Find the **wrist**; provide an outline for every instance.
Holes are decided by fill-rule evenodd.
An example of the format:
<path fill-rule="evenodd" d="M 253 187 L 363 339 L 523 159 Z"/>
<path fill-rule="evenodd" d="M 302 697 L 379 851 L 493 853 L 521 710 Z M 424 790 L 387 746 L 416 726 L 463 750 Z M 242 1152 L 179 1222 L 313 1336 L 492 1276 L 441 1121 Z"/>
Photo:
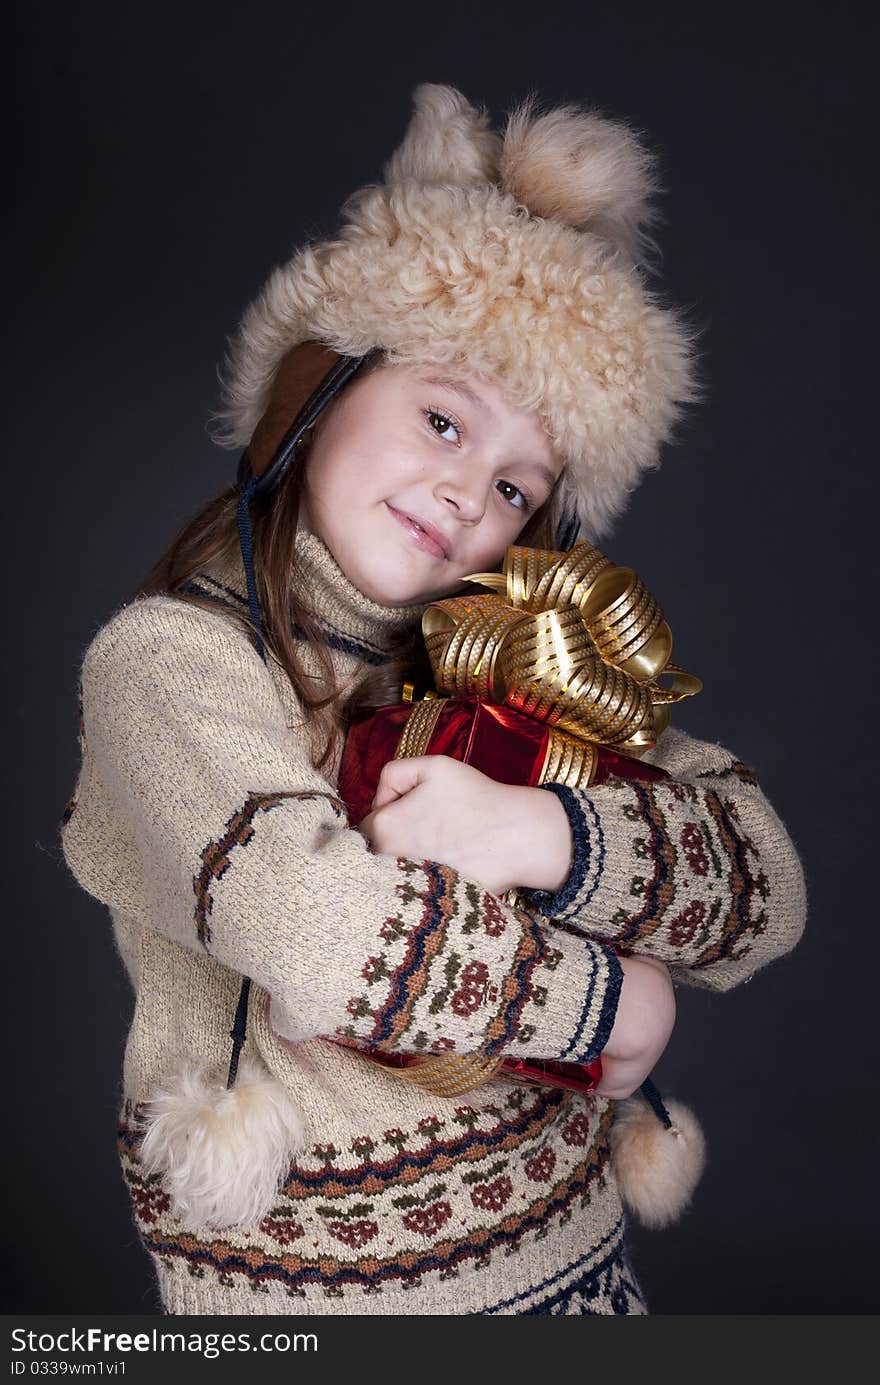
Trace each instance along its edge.
<path fill-rule="evenodd" d="M 623 978 L 613 1027 L 603 1053 L 613 1060 L 626 1064 L 645 1064 L 645 1076 L 665 1049 L 675 1024 L 676 1008 L 674 992 L 667 968 L 653 959 L 631 956 L 618 956 Z"/>
<path fill-rule="evenodd" d="M 523 835 L 520 877 L 520 885 L 525 888 L 555 894 L 562 889 L 572 870 L 574 853 L 572 831 L 568 816 L 558 797 L 539 788 L 523 788 L 522 793 L 528 795 L 526 829 Z"/>

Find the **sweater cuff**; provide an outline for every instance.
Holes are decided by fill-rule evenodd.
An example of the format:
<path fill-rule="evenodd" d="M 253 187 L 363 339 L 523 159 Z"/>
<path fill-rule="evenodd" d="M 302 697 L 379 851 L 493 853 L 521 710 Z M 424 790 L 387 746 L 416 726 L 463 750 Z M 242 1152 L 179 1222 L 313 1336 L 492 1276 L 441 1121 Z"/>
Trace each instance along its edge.
<path fill-rule="evenodd" d="M 611 947 L 603 947 L 608 963 L 608 977 L 600 1015 L 592 1041 L 577 1060 L 582 1063 L 591 1063 L 600 1057 L 610 1038 L 616 1019 L 623 981 L 623 969 L 619 958 Z"/>
<path fill-rule="evenodd" d="M 573 848 L 573 861 L 568 877 L 557 892 L 524 888 L 520 892 L 526 903 L 530 903 L 548 918 L 557 917 L 577 899 L 587 877 L 593 848 L 592 835 L 588 819 L 584 811 L 585 794 L 561 783 L 550 782 L 537 786 L 556 794 L 566 812 L 571 829 Z"/>
<path fill-rule="evenodd" d="M 547 929 L 547 942 L 551 954 L 547 963 L 553 979 L 548 978 L 546 986 L 535 987 L 532 998 L 543 1012 L 542 1037 L 547 1041 L 542 1053 L 556 1062 L 582 1064 L 595 1061 L 606 1048 L 616 1021 L 624 977 L 622 964 L 613 948 L 594 939 L 574 935 L 566 941 L 566 959 L 558 965 L 552 958 L 553 942 L 552 929 Z M 528 1062 L 527 1049 L 522 1052 Z M 516 1037 L 522 1039 L 522 1031 Z"/>

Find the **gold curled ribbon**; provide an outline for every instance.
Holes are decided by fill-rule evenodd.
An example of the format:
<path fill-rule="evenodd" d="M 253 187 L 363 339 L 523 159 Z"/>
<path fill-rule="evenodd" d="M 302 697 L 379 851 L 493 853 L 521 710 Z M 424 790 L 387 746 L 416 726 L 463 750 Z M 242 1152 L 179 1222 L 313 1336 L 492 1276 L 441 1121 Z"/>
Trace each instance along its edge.
<path fill-rule="evenodd" d="M 436 1095 L 451 1097 L 462 1095 L 491 1080 L 502 1066 L 504 1055 L 488 1057 L 479 1052 L 469 1054 L 446 1053 L 438 1055 L 419 1055 L 418 1060 L 409 1066 L 391 1069 L 398 1078 L 430 1091 Z"/>
<path fill-rule="evenodd" d="M 670 705 L 701 690 L 701 680 L 670 661 L 673 636 L 658 604 L 634 571 L 616 565 L 586 540 L 564 553 L 514 545 L 507 549 L 500 573 L 471 573 L 464 579 L 490 588 L 488 593 L 452 597 L 430 603 L 421 623 L 439 697 L 479 696 L 512 707 L 548 725 L 558 738 L 552 761 L 557 764 L 569 736 L 592 745 L 604 745 L 637 756 L 652 746 L 668 722 Z M 664 687 L 657 680 L 670 675 L 672 685 Z"/>

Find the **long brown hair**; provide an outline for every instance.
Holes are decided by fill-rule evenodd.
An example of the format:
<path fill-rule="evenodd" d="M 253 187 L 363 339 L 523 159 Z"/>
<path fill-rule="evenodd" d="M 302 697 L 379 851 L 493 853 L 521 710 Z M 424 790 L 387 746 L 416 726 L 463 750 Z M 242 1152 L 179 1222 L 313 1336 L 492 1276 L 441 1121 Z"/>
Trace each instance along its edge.
<path fill-rule="evenodd" d="M 255 575 L 266 654 L 283 668 L 303 709 L 312 762 L 319 773 L 327 767 L 342 744 L 351 714 L 359 706 L 378 706 L 400 701 L 402 682 L 411 680 L 424 690 L 434 685 L 419 625 L 389 651 L 388 660 L 339 686 L 329 650 L 305 602 L 299 597 L 303 586 L 297 564 L 295 542 L 309 442 L 335 405 L 331 403 L 300 447 L 275 495 L 264 501 L 255 500 L 251 507 Z M 217 560 L 230 561 L 240 551 L 237 521 L 238 491 L 234 484 L 202 508 L 185 526 L 150 571 L 134 596 L 167 594 L 215 612 L 217 608 L 210 598 L 185 590 L 195 575 Z M 544 504 L 530 518 L 516 540 L 526 546 L 554 549 L 558 522 L 558 485 Z M 309 644 L 320 671 L 318 679 L 305 673 L 302 658 L 302 640 Z M 229 609 L 227 614 L 249 632 L 254 630 L 248 615 Z M 484 591 L 473 583 L 459 590 Z"/>

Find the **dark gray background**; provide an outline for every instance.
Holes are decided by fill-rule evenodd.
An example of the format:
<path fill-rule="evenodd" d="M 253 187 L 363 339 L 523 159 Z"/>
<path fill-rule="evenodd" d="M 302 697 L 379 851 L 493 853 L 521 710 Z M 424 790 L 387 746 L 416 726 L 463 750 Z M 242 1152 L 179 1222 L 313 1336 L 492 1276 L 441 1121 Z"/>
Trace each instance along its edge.
<path fill-rule="evenodd" d="M 803 856 L 811 901 L 807 933 L 798 950 L 724 997 L 680 989 L 678 1027 L 656 1073 L 662 1089 L 691 1103 L 707 1130 L 710 1162 L 691 1212 L 673 1230 L 632 1233 L 633 1259 L 655 1313 L 853 1313 L 876 1309 L 876 883 L 873 654 L 874 326 L 869 301 L 876 233 L 869 58 L 875 43 L 846 6 L 823 7 L 824 25 L 804 7 L 740 7 L 708 17 L 709 6 L 449 3 L 438 5 L 209 7 L 108 5 L 17 7 L 8 42 L 12 181 L 4 221 L 13 305 L 7 319 L 6 550 L 9 556 L 9 819 L 16 837 L 8 858 L 7 910 L 7 1311 L 134 1312 L 155 1309 L 148 1261 L 138 1244 L 113 1146 L 123 1044 L 132 1002 L 112 940 L 109 915 L 78 888 L 62 864 L 56 826 L 77 774 L 76 688 L 79 653 L 192 511 L 232 479 L 235 458 L 215 450 L 203 430 L 225 337 L 271 266 L 307 236 L 331 230 L 342 197 L 373 178 L 403 133 L 417 81 L 450 81 L 499 117 L 533 87 L 550 101 L 583 101 L 640 126 L 659 155 L 666 184 L 663 283 L 704 327 L 703 371 L 709 392 L 604 548 L 636 568 L 663 603 L 676 636 L 676 658 L 703 677 L 706 689 L 676 717 L 687 731 L 728 745 L 755 768 Z"/>

